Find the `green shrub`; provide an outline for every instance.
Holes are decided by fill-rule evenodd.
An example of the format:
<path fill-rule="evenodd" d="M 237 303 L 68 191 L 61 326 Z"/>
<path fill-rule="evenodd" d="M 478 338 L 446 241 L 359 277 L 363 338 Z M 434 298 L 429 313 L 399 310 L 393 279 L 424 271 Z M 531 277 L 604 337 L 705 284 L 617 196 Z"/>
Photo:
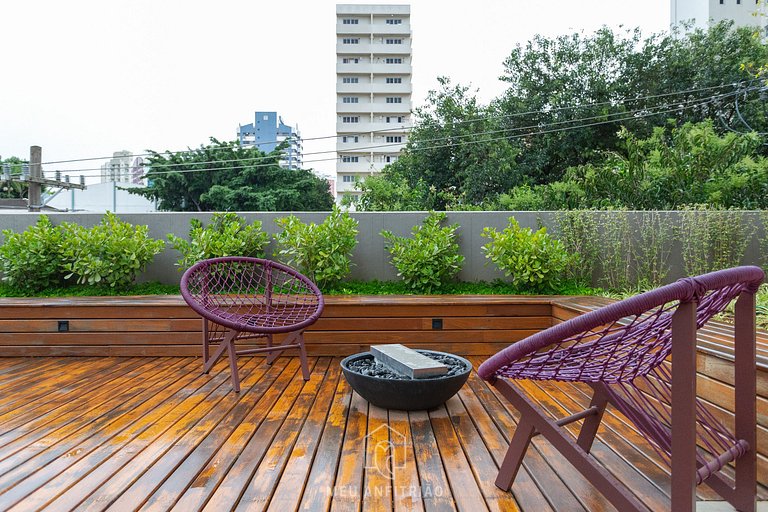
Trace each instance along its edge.
<path fill-rule="evenodd" d="M 562 275 L 568 265 L 569 257 L 564 245 L 559 241 L 549 236 L 544 227 L 535 232 L 528 228 L 522 229 L 514 217 L 510 217 L 508 226 L 500 232 L 493 228 L 484 228 L 481 236 L 491 239 L 482 248 L 488 258 L 511 279 L 514 285 L 533 290 L 555 289 L 559 283 Z"/>
<path fill-rule="evenodd" d="M 274 237 L 277 244 L 276 257 L 285 263 L 294 267 L 315 282 L 321 289 L 325 289 L 349 275 L 351 265 L 350 256 L 357 243 L 358 222 L 334 205 L 333 210 L 321 224 L 310 223 L 306 225 L 293 215 L 274 220 L 283 230 Z"/>
<path fill-rule="evenodd" d="M 465 257 L 459 254 L 459 247 L 456 241 L 456 231 L 459 225 L 441 226 L 447 215 L 442 212 L 430 212 L 421 226 L 414 226 L 412 230 L 413 238 L 399 237 L 386 230 L 380 233 L 389 243 L 386 247 L 391 256 L 391 261 L 400 276 L 412 291 L 420 293 L 431 293 L 438 290 L 449 282 L 461 269 Z"/>
<path fill-rule="evenodd" d="M 190 222 L 189 240 L 170 234 L 166 235 L 173 248 L 181 253 L 182 257 L 177 261 L 177 265 L 183 270 L 204 259 L 227 256 L 238 256 L 263 257 L 265 248 L 269 241 L 269 235 L 263 231 L 261 221 L 255 221 L 249 225 L 235 213 L 214 213 L 208 226 L 204 226 L 199 220 L 193 218 Z"/>
<path fill-rule="evenodd" d="M 64 278 L 69 279 L 75 278 L 78 284 L 82 284 L 121 287 L 131 284 L 135 278 L 164 246 L 164 241 L 149 238 L 147 225 L 137 226 L 122 221 L 113 213 L 107 212 L 101 223 L 90 229 L 71 223 L 62 223 L 64 238 L 61 245 L 65 269 L 69 272 Z"/>
<path fill-rule="evenodd" d="M 63 266 L 60 247 L 62 240 L 63 234 L 60 228 L 53 225 L 47 216 L 41 215 L 35 225 L 28 227 L 23 233 L 16 233 L 10 230 L 3 230 L 4 242 L 0 249 L 0 268 L 3 273 L 3 280 L 12 286 L 24 291 L 35 291 L 59 285 L 63 282 Z"/>

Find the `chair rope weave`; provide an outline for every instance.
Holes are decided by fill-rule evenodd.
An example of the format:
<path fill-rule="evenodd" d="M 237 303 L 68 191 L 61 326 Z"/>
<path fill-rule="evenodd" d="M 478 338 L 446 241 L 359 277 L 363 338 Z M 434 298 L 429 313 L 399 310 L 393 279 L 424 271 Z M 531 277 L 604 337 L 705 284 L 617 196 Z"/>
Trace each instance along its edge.
<path fill-rule="evenodd" d="M 303 340 L 303 330 L 315 322 L 322 314 L 324 303 L 323 295 L 313 282 L 292 268 L 270 260 L 245 257 L 223 257 L 200 261 L 188 269 L 182 277 L 181 286 L 182 296 L 192 309 L 203 317 L 203 345 L 204 369 L 206 373 L 226 348 L 229 352 L 235 390 L 239 392 L 239 381 L 234 360 L 236 355 L 269 352 L 268 362 L 272 362 L 279 352 L 288 348 L 299 348 L 305 381 L 309 377 Z M 267 347 L 234 351 L 234 345 L 237 340 L 265 338 Z M 281 333 L 291 333 L 282 345 L 272 346 L 272 336 Z M 219 350 L 210 358 L 208 351 L 210 343 L 221 343 Z"/>
<path fill-rule="evenodd" d="M 695 329 L 699 329 L 743 293 L 754 294 L 764 279 L 762 270 L 756 267 L 738 267 L 683 280 L 582 315 L 543 331 L 510 346 L 488 359 L 478 370 L 482 378 L 494 383 L 499 379 L 523 379 L 583 382 L 601 390 L 610 402 L 633 423 L 668 465 L 672 467 L 672 376 L 673 318 L 682 303 L 695 303 Z M 736 437 L 702 400 L 695 399 L 695 415 L 697 446 L 695 483 L 699 484 L 736 459 L 745 455 L 750 449 L 749 443 Z"/>

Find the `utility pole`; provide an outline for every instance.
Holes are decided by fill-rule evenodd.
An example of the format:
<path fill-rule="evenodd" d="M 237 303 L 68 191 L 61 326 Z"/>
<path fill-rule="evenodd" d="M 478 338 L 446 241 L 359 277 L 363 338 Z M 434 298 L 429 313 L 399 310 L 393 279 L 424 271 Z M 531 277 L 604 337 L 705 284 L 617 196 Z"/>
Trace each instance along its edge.
<path fill-rule="evenodd" d="M 55 180 L 44 179 L 42 172 L 42 148 L 39 146 L 30 146 L 29 176 L 26 179 L 29 188 L 28 197 L 28 212 L 39 212 L 42 207 L 42 185 L 66 189 L 86 189 L 82 175 L 80 184 L 70 183 L 67 178 L 65 182 L 60 180 L 60 173 L 57 171 Z"/>
<path fill-rule="evenodd" d="M 42 187 L 38 180 L 42 180 L 42 148 L 39 146 L 30 146 L 30 154 L 28 196 L 28 210 L 31 212 L 39 212 L 42 206 L 42 201 L 41 197 Z"/>

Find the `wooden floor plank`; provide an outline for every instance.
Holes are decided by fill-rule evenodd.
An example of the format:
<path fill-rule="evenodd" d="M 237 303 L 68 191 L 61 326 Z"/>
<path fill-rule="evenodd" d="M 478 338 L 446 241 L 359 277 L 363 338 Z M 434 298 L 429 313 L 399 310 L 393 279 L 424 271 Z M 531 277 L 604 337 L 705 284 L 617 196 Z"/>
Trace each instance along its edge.
<path fill-rule="evenodd" d="M 469 412 L 460 398 L 457 394 L 446 402 L 446 408 L 450 418 L 451 424 L 459 439 L 469 462 L 468 470 L 472 473 L 489 510 L 500 512 L 510 511 L 514 512 L 520 510 L 510 492 L 503 491 L 493 484 L 498 472 L 498 467 L 495 463 L 484 442 L 481 433 L 477 430 Z"/>
<path fill-rule="evenodd" d="M 392 474 L 393 496 L 393 507 L 396 512 L 407 512 L 411 511 L 424 512 L 424 507 L 421 497 L 421 492 L 411 430 L 407 411 L 389 410 L 389 426 L 396 435 L 395 440 L 391 440 L 392 452 Z"/>
<path fill-rule="evenodd" d="M 81 395 L 77 400 L 68 401 L 66 396 L 58 401 L 61 405 L 47 414 L 37 416 L 32 410 L 28 416 L 36 415 L 35 419 L 0 434 L 0 443 L 3 458 L 0 462 L 0 474 L 17 465 L 42 450 L 56 440 L 80 431 L 85 435 L 99 427 L 93 422 L 107 414 L 119 414 L 127 408 L 126 404 L 131 398 L 150 386 L 164 369 L 160 361 L 150 361 L 147 368 L 134 369 L 109 381 L 98 388 Z"/>
<path fill-rule="evenodd" d="M 337 385 L 335 394 L 322 433 L 298 510 L 328 510 L 332 498 L 335 493 L 335 484 L 339 461 L 339 455 L 342 451 L 343 443 L 352 396 L 352 389 L 344 378 L 340 378 Z M 334 364 L 338 363 L 338 359 L 334 359 Z"/>
<path fill-rule="evenodd" d="M 459 510 L 453 496 L 448 479 L 439 454 L 439 450 L 429 417 L 428 411 L 409 411 L 409 418 L 415 455 L 420 481 L 420 490 L 425 510 L 429 512 L 438 512 Z M 461 488 L 456 491 L 461 492 Z"/>
<path fill-rule="evenodd" d="M 347 417 L 347 423 L 338 466 L 330 510 L 334 512 L 359 511 L 361 506 L 364 476 L 368 407 L 368 402 L 356 393 L 353 393 Z"/>
<path fill-rule="evenodd" d="M 547 443 L 535 439 L 523 462 L 523 466 L 553 509 L 557 511 L 562 510 L 587 511 L 580 500 L 581 496 L 573 494 L 572 488 L 587 496 L 591 493 L 591 486 L 579 474 L 573 474 L 573 468 Z M 519 417 L 519 413 L 507 403 L 505 399 L 495 394 L 495 390 L 488 386 L 476 374 L 472 374 L 469 381 L 470 386 L 475 393 L 486 405 L 500 430 L 506 436 L 508 444 L 516 428 Z M 572 478 L 571 484 L 570 488 L 563 479 Z M 516 491 L 514 495 L 518 496 L 522 491 Z M 556 466 L 552 466 L 547 462 L 554 462 Z M 514 492 L 517 483 L 512 486 Z"/>
<path fill-rule="evenodd" d="M 0 410 L 0 438 L 5 435 L 6 445 L 0 448 L 0 510 L 29 511 L 112 510 L 183 511 L 269 510 L 273 512 L 346 510 L 369 511 L 483 510 L 532 512 L 569 510 L 597 512 L 612 510 L 603 497 L 541 437 L 535 438 L 511 493 L 495 488 L 494 481 L 519 415 L 495 389 L 472 372 L 468 384 L 444 405 L 431 411 L 389 411 L 372 406 L 353 392 L 340 373 L 339 358 L 310 358 L 312 377 L 306 384 L 300 377 L 298 358 L 284 356 L 268 367 L 259 357 L 239 358 L 243 393 L 232 393 L 228 364 L 222 359 L 207 376 L 200 373 L 200 358 L 147 358 L 27 358 L 16 361 L 0 360 L 0 386 L 18 390 L 20 399 L 11 410 Z M 594 451 L 597 460 L 629 485 L 652 510 L 665 509 L 669 480 L 657 456 L 621 416 L 608 409 Z M 560 415 L 585 407 L 590 391 L 569 383 L 524 383 L 530 394 L 544 407 Z M 711 499 L 711 493 L 699 489 L 699 500 Z M 486 357 L 471 357 L 475 365 Z M 17 387 L 27 375 L 27 387 Z"/>
<path fill-rule="evenodd" d="M 114 454 L 140 432 L 150 426 L 149 421 L 143 421 L 146 412 L 155 410 L 160 417 L 189 396 L 194 387 L 186 387 L 197 378 L 202 386 L 198 363 L 188 360 L 180 361 L 179 372 L 159 389 L 149 389 L 138 398 L 136 407 L 131 407 L 128 413 L 117 416 L 108 426 L 98 427 L 97 433 L 109 432 L 105 435 L 92 435 L 84 438 L 63 439 L 0 477 L 0 498 L 9 505 L 17 502 L 37 489 L 45 485 L 55 477 L 76 464 L 81 464 L 87 467 L 95 467 Z"/>
<path fill-rule="evenodd" d="M 257 371 L 251 374 L 252 380 L 243 382 L 239 401 L 202 440 L 186 435 L 158 460 L 110 505 L 116 510 L 135 508 L 144 502 L 151 504 L 156 503 L 159 508 L 170 506 L 176 501 L 170 497 L 180 496 L 221 447 L 229 436 L 244 420 L 246 416 L 252 409 L 255 399 L 263 395 L 272 385 L 275 379 L 285 367 L 286 361 L 278 361 L 271 367 L 267 367 L 262 359 L 258 361 Z M 202 430 L 199 424 L 195 430 L 198 435 Z M 242 399 L 246 396 L 254 401 Z M 157 492 L 162 485 L 163 491 Z"/>
<path fill-rule="evenodd" d="M 136 377 L 137 373 L 146 372 L 151 374 L 160 369 L 165 362 L 156 358 L 144 360 L 136 357 L 134 361 L 118 362 L 107 367 L 97 367 L 93 375 L 81 375 L 70 373 L 51 379 L 41 387 L 45 393 L 40 396 L 30 397 L 29 401 L 14 408 L 0 415 L 4 431 L 0 435 L 0 447 L 13 440 L 14 428 L 24 424 L 27 431 L 51 421 L 57 420 L 59 416 L 72 410 L 77 403 L 98 402 L 101 396 L 107 396 L 113 392 L 113 384 L 120 379 L 125 378 L 131 379 Z"/>
<path fill-rule="evenodd" d="M 291 381 L 271 408 L 267 416 L 244 446 L 242 451 L 202 510 L 216 512 L 233 509 L 250 481 L 264 455 L 270 447 L 272 441 L 277 434 L 303 387 L 304 381 L 294 375 Z M 177 506 L 176 510 L 183 510 Z"/>
<path fill-rule="evenodd" d="M 294 403 L 279 430 L 259 464 L 244 491 L 241 495 L 235 510 L 239 512 L 265 510 L 268 505 L 290 456 L 313 403 L 318 404 L 321 409 L 326 407 L 332 395 L 332 386 L 322 386 L 331 361 L 327 358 L 322 358 L 317 361 L 309 381 L 305 382 L 297 399 Z M 294 490 L 300 492 L 303 488 L 303 479 L 292 482 Z M 325 394 L 320 394 L 321 389 Z"/>
<path fill-rule="evenodd" d="M 152 425 L 120 450 L 119 455 L 108 459 L 98 467 L 98 472 L 91 468 L 78 468 L 82 473 L 73 476 L 78 479 L 75 484 L 68 487 L 46 506 L 45 510 L 55 511 L 60 510 L 68 510 L 76 507 L 80 510 L 88 508 L 80 505 L 105 484 L 109 485 L 108 489 L 118 489 L 127 483 L 118 477 L 113 481 L 113 477 L 127 466 L 141 470 L 146 467 L 141 463 L 150 463 L 163 449 L 167 450 L 183 433 L 189 430 L 217 404 L 231 394 L 228 372 L 222 371 L 198 390 L 194 400 L 184 402 L 181 407 L 169 414 L 155 419 Z M 247 372 L 250 370 L 247 363 L 243 369 Z M 97 507 L 101 504 L 91 502 L 92 506 Z M 48 485 L 45 489 L 50 492 Z"/>
<path fill-rule="evenodd" d="M 388 424 L 387 410 L 371 404 L 368 411 L 368 427 L 366 437 L 365 462 L 365 472 L 363 486 L 363 509 L 375 512 L 392 512 L 392 488 L 391 484 L 392 472 L 392 450 L 390 435 L 394 438 L 392 442 L 397 442 L 401 434 L 397 432 L 392 432 Z"/>
<path fill-rule="evenodd" d="M 477 511 L 488 510 L 483 494 L 474 478 L 470 464 L 465 455 L 453 424 L 444 405 L 428 412 L 431 424 L 443 464 L 458 511 Z"/>
<path fill-rule="evenodd" d="M 162 435 L 155 438 L 140 439 L 133 447 L 137 453 L 129 462 L 113 473 L 81 502 L 78 508 L 85 511 L 100 510 L 103 504 L 111 504 L 124 492 L 137 482 L 148 468 L 164 468 L 166 475 L 175 470 L 184 454 L 193 449 L 196 444 L 202 442 L 219 423 L 238 403 L 239 395 L 226 386 L 221 386 L 208 397 L 203 405 L 192 410 Z M 248 392 L 263 376 L 266 371 L 260 360 L 255 358 L 246 361 L 240 368 L 242 390 Z M 175 440 L 170 447 L 164 438 L 169 436 Z M 137 485 L 147 484 L 145 480 Z"/>
<path fill-rule="evenodd" d="M 82 402 L 86 395 L 92 400 L 98 400 L 98 396 L 109 392 L 102 388 L 115 379 L 134 371 L 139 368 L 151 371 L 153 367 L 163 365 L 162 361 L 155 358 L 150 359 L 132 358 L 114 363 L 110 366 L 86 364 L 87 373 L 77 373 L 82 368 L 81 364 L 64 374 L 56 372 L 62 378 L 50 378 L 39 386 L 33 388 L 40 391 L 17 397 L 13 404 L 0 408 L 0 422 L 3 426 L 3 434 L 8 433 L 17 425 L 29 424 L 33 419 L 50 414 L 54 410 L 60 414 L 64 412 L 73 404 Z M 4 442 L 1 434 L 0 443 Z"/>
<path fill-rule="evenodd" d="M 297 509 L 301 500 L 307 489 L 307 481 L 314 462 L 321 436 L 326 428 L 329 416 L 335 403 L 334 399 L 341 373 L 338 360 L 333 360 L 326 374 L 325 378 L 293 448 L 269 504 L 268 511 L 281 512 L 292 511 Z M 328 485 L 326 489 L 332 487 Z"/>
<path fill-rule="evenodd" d="M 176 510 L 189 511 L 202 509 L 240 455 L 243 449 L 266 418 L 273 406 L 283 394 L 286 388 L 295 378 L 299 367 L 298 360 L 281 358 L 271 367 L 268 373 L 271 384 L 265 393 L 258 396 L 243 397 L 253 405 L 248 414 L 227 439 L 224 444 L 195 475 L 188 475 L 183 472 L 168 479 L 147 501 L 143 510 L 167 510 L 171 506 Z M 193 481 L 184 490 L 187 480 L 193 476 Z"/>
<path fill-rule="evenodd" d="M 459 391 L 459 396 L 470 415 L 474 425 L 480 434 L 494 461 L 496 468 L 500 467 L 509 445 L 509 439 L 502 434 L 494 420 L 491 412 L 500 406 L 489 405 L 487 411 L 481 400 L 468 385 Z M 523 511 L 533 509 L 547 512 L 552 510 L 546 498 L 529 474 L 527 469 L 524 465 L 518 473 L 511 492 L 505 493 L 513 497 Z M 494 473 L 490 482 L 494 481 L 498 474 Z"/>

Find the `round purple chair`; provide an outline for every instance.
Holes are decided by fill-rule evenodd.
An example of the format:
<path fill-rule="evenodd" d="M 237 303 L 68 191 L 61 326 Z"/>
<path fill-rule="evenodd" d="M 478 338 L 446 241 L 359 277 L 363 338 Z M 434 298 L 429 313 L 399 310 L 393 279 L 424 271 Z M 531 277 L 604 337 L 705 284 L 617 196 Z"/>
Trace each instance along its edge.
<path fill-rule="evenodd" d="M 236 392 L 241 391 L 237 365 L 237 355 L 267 353 L 267 363 L 271 364 L 283 350 L 295 348 L 299 350 L 303 379 L 310 378 L 303 336 L 304 330 L 318 319 L 323 312 L 324 302 L 323 295 L 314 283 L 291 267 L 270 260 L 248 257 L 223 257 L 200 261 L 185 271 L 181 280 L 181 292 L 184 299 L 194 311 L 201 315 L 203 324 L 203 350 L 204 374 L 208 372 L 226 349 L 228 354 L 233 387 Z M 265 338 L 265 347 L 236 350 L 235 341 Z M 209 349 L 211 342 L 220 344 L 211 356 Z M 274 344 L 273 335 L 286 335 L 278 344 Z"/>

